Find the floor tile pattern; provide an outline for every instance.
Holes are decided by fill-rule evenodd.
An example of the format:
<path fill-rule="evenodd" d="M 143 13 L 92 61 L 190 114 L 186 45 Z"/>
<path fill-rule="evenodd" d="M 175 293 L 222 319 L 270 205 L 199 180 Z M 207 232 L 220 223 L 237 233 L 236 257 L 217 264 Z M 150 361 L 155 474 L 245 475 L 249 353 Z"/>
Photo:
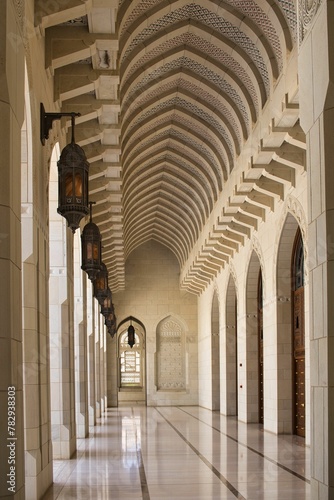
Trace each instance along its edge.
<path fill-rule="evenodd" d="M 158 500 L 162 499 L 175 500 L 189 499 L 194 500 L 245 500 L 310 500 L 309 448 L 304 445 L 304 440 L 295 436 L 277 436 L 264 431 L 259 424 L 243 424 L 234 417 L 227 417 L 200 407 L 147 407 L 139 406 L 109 408 L 87 439 L 78 439 L 78 450 L 72 460 L 54 460 L 54 483 L 45 496 L 45 500 L 91 499 L 96 500 Z"/>

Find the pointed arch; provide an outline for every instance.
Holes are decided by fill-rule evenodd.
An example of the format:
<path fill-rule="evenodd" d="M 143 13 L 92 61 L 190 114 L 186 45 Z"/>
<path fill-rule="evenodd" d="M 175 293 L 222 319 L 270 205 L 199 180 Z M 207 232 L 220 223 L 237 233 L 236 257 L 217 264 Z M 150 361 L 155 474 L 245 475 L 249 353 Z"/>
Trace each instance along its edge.
<path fill-rule="evenodd" d="M 146 329 L 143 323 L 138 319 L 132 316 L 129 316 L 125 318 L 118 324 L 117 328 L 117 332 L 118 334 L 121 328 L 125 323 L 129 323 L 133 322 L 135 323 L 142 328 L 144 334 L 146 335 Z"/>
<path fill-rule="evenodd" d="M 237 327 L 237 297 L 235 279 L 232 273 L 229 276 L 226 292 L 225 330 L 226 328 L 223 357 L 223 367 L 225 364 L 225 373 L 223 377 L 225 380 L 225 400 L 226 402 L 225 415 L 238 415 L 238 366 L 237 362 L 238 356 Z"/>
<path fill-rule="evenodd" d="M 118 375 L 118 402 L 128 402 L 132 401 L 141 402 L 146 402 L 146 331 L 145 325 L 137 318 L 130 315 L 125 318 L 118 324 L 117 331 L 117 337 Z M 128 328 L 131 324 L 135 330 L 135 342 L 132 348 L 128 343 Z"/>
<path fill-rule="evenodd" d="M 220 410 L 220 313 L 219 296 L 217 292 L 217 288 L 215 288 L 214 291 L 211 304 L 211 373 L 212 383 L 211 387 L 212 393 L 212 410 Z"/>
<path fill-rule="evenodd" d="M 247 422 L 262 422 L 264 417 L 260 410 L 264 405 L 260 403 L 263 398 L 264 390 L 263 363 L 261 367 L 261 357 L 259 331 L 259 312 L 258 308 L 259 298 L 259 277 L 262 276 L 262 269 L 258 253 L 253 249 L 248 267 L 246 286 L 246 369 L 247 391 Z"/>
<path fill-rule="evenodd" d="M 284 410 L 278 410 L 279 432 L 296 433 L 296 393 L 299 389 L 296 385 L 297 364 L 294 344 L 295 322 L 300 323 L 300 317 L 302 317 L 302 330 L 304 348 L 302 353 L 303 391 L 306 401 L 301 402 L 304 406 L 306 425 L 306 433 L 309 422 L 309 387 L 308 364 L 309 351 L 307 326 L 304 322 L 308 287 L 303 279 L 302 295 L 298 291 L 298 302 L 299 312 L 296 317 L 296 296 L 294 288 L 294 262 L 297 239 L 302 244 L 304 260 L 306 255 L 302 228 L 294 214 L 288 211 L 285 217 L 279 237 L 279 241 L 276 265 L 277 320 L 277 337 L 278 349 L 277 366 L 283 376 L 278 381 L 278 397 L 284 406 Z M 307 271 L 304 267 L 304 279 Z"/>

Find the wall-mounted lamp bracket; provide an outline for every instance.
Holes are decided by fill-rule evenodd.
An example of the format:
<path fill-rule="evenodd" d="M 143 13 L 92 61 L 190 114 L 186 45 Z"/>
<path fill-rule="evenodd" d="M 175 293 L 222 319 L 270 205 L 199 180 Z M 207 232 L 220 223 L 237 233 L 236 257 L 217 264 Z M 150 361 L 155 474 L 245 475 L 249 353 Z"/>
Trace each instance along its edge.
<path fill-rule="evenodd" d="M 40 107 L 40 136 L 41 142 L 44 147 L 46 141 L 49 137 L 49 132 L 52 128 L 53 121 L 59 119 L 64 116 L 72 116 L 72 139 L 74 136 L 74 116 L 81 116 L 81 114 L 72 112 L 68 113 L 46 113 L 43 105 L 41 102 Z"/>

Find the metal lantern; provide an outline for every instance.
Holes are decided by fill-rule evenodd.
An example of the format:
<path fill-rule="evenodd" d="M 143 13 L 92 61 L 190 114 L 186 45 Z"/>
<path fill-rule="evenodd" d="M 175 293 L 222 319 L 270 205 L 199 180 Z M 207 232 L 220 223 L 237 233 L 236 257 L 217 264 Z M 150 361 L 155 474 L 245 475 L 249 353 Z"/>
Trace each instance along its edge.
<path fill-rule="evenodd" d="M 101 264 L 102 268 L 101 269 L 98 273 L 93 283 L 94 287 L 94 296 L 98 301 L 101 305 L 102 304 L 108 293 L 108 271 L 106 265 L 102 262 Z"/>
<path fill-rule="evenodd" d="M 107 291 L 107 295 L 106 296 L 101 303 L 101 313 L 106 319 L 108 316 L 108 315 L 114 312 L 114 307 L 112 303 L 112 294 L 110 289 L 108 287 Z"/>
<path fill-rule="evenodd" d="M 114 308 L 112 304 L 112 311 L 106 316 L 105 317 L 105 324 L 107 328 L 108 332 L 112 337 L 115 335 L 116 331 L 116 317 L 114 312 Z"/>
<path fill-rule="evenodd" d="M 71 116 L 72 136 L 71 143 L 64 148 L 58 162 L 58 206 L 57 210 L 67 221 L 73 233 L 79 226 L 81 219 L 89 213 L 88 202 L 88 176 L 89 164 L 82 148 L 75 143 L 74 136 L 75 116 L 80 116 L 80 113 L 71 112 L 69 113 L 52 113 L 46 112 L 42 103 L 40 105 L 40 136 L 41 142 L 44 146 L 46 141 L 49 137 L 49 132 L 52 127 L 53 121 L 58 120 L 65 116 Z"/>
<path fill-rule="evenodd" d="M 105 320 L 105 326 L 106 326 L 108 330 L 112 328 L 116 327 L 116 319 L 114 314 L 110 314 Z"/>
<path fill-rule="evenodd" d="M 116 330 L 116 322 L 113 323 L 109 326 L 107 326 L 107 330 L 109 334 L 110 334 L 112 338 L 115 336 Z"/>
<path fill-rule="evenodd" d="M 115 315 L 114 310 L 108 314 L 109 315 L 105 317 L 105 324 L 107 327 L 111 324 L 116 322 L 116 318 Z"/>
<path fill-rule="evenodd" d="M 98 226 L 92 222 L 92 202 L 90 202 L 90 222 L 85 226 L 81 235 L 82 251 L 82 264 L 81 268 L 88 274 L 90 280 L 94 281 L 102 268 L 101 251 L 101 235 Z"/>
<path fill-rule="evenodd" d="M 62 215 L 66 220 L 73 233 L 79 226 L 81 219 L 89 213 L 88 200 L 88 180 L 89 164 L 82 148 L 74 142 L 74 118 L 72 115 L 72 141 L 63 149 L 58 164 L 58 213 Z"/>
<path fill-rule="evenodd" d="M 131 323 L 127 330 L 128 336 L 128 345 L 132 348 L 135 343 L 135 330 L 132 324 Z"/>

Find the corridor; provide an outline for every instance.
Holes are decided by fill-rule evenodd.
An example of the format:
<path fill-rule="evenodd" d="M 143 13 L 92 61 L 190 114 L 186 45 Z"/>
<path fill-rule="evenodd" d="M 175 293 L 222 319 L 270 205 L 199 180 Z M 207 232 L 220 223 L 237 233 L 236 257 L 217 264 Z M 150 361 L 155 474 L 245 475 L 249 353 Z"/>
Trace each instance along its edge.
<path fill-rule="evenodd" d="M 271 500 L 302 500 L 310 498 L 309 448 L 304 446 L 304 439 L 291 435 L 279 436 L 263 431 L 258 424 L 245 424 L 237 421 L 235 417 L 228 417 L 196 406 L 168 407 L 123 406 L 116 408 L 109 408 L 94 428 L 88 439 L 78 439 L 78 447 L 75 457 L 70 460 L 54 460 L 54 483 L 43 498 L 47 500 L 80 499 L 109 500 L 113 499 L 174 500 L 188 499 L 195 500 L 224 499 Z"/>

